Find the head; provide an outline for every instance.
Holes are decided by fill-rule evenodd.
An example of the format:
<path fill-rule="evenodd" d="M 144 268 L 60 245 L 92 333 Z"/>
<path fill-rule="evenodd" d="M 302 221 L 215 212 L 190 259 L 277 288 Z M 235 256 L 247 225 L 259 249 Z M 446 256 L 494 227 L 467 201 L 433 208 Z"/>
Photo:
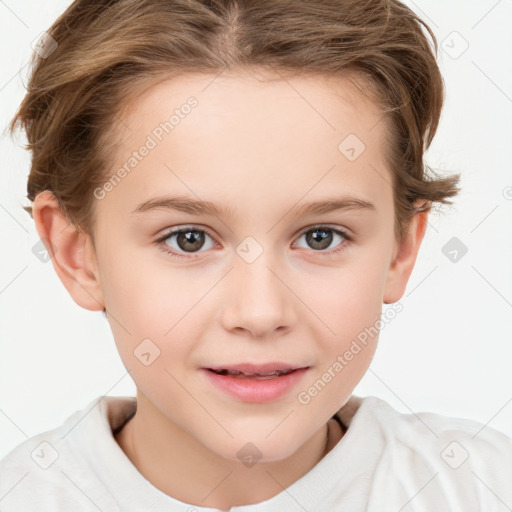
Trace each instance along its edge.
<path fill-rule="evenodd" d="M 35 56 L 27 94 L 10 127 L 20 124 L 26 131 L 33 162 L 27 188 L 32 207 L 27 207 L 63 284 L 79 306 L 106 314 L 121 357 L 137 386 L 142 408 L 174 423 L 211 450 L 233 461 L 246 441 L 254 442 L 266 460 L 283 459 L 311 437 L 347 399 L 370 365 L 379 335 L 353 345 L 363 331 L 378 325 L 383 305 L 400 301 L 412 271 L 433 203 L 445 203 L 457 193 L 457 176 L 437 177 L 422 159 L 437 129 L 443 100 L 443 81 L 422 24 L 438 46 L 429 27 L 400 2 L 304 1 L 290 8 L 283 2 L 230 0 L 117 2 L 74 2 L 47 32 L 59 45 L 46 58 Z M 207 385 L 201 368 L 249 362 L 261 363 L 277 360 L 309 369 L 291 393 L 264 404 L 238 401 Z M 343 208 L 307 210 L 305 204 L 329 201 L 343 203 Z M 174 209 L 161 205 L 171 195 Z M 268 434 L 292 410 L 272 436 Z M 169 233 L 187 227 L 184 234 Z M 201 210 L 190 201 L 203 202 Z"/>

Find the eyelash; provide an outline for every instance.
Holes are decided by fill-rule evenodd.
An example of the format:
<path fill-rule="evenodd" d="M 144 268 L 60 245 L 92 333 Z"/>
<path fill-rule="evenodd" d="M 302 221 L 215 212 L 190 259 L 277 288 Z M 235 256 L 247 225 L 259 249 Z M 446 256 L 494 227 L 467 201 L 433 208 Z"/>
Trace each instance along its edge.
<path fill-rule="evenodd" d="M 208 230 L 198 228 L 194 226 L 186 226 L 188 227 L 171 230 L 154 242 L 158 246 L 166 253 L 170 254 L 174 257 L 181 258 L 195 258 L 194 253 L 191 253 L 187 256 L 172 249 L 165 243 L 168 239 L 175 235 L 192 231 L 203 232 L 210 236 L 215 242 L 215 238 L 210 234 Z M 338 248 L 330 251 L 319 250 L 314 252 L 326 254 L 326 257 L 336 256 L 345 250 L 346 246 L 350 244 L 354 239 L 344 231 L 339 229 L 330 227 L 325 225 L 315 225 L 301 232 L 298 238 L 311 231 L 323 230 L 330 231 L 341 236 L 344 240 L 345 243 L 341 243 Z"/>

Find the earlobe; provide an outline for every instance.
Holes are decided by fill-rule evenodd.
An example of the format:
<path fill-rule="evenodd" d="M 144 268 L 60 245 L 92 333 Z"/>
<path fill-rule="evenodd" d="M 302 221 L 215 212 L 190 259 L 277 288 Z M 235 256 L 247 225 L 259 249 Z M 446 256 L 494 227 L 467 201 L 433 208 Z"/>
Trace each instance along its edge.
<path fill-rule="evenodd" d="M 407 232 L 402 241 L 398 245 L 395 256 L 391 264 L 388 272 L 383 301 L 387 305 L 398 301 L 403 296 L 410 276 L 414 267 L 421 243 L 423 239 L 426 229 L 429 211 L 422 211 L 414 215 L 411 219 Z"/>
<path fill-rule="evenodd" d="M 105 307 L 97 268 L 96 257 L 89 237 L 76 229 L 59 207 L 58 200 L 50 190 L 44 190 L 36 195 L 32 205 L 32 213 L 38 234 L 46 248 L 55 270 L 64 286 L 78 305 L 92 311 L 102 311 Z"/>

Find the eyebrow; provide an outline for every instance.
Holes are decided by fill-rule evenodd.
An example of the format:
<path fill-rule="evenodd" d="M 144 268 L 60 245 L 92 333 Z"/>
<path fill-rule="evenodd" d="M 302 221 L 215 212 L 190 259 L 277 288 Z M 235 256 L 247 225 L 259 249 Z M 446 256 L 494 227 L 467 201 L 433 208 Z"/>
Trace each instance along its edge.
<path fill-rule="evenodd" d="M 157 209 L 180 211 L 188 214 L 205 215 L 220 217 L 234 217 L 236 213 L 232 208 L 228 208 L 221 206 L 209 201 L 196 200 L 185 196 L 160 196 L 148 200 L 138 205 L 130 214 L 146 212 Z M 289 214 L 296 216 L 318 215 L 332 212 L 357 209 L 362 210 L 376 210 L 375 204 L 360 198 L 348 196 L 344 197 L 330 198 L 320 201 L 306 203 L 295 207 L 290 210 Z"/>

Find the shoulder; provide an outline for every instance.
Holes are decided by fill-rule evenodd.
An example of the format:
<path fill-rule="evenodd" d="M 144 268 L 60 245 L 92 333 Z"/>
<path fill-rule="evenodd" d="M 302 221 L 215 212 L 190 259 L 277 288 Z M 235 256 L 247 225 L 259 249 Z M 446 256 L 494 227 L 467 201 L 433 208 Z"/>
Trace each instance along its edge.
<path fill-rule="evenodd" d="M 425 446 L 445 447 L 444 441 L 465 443 L 468 449 L 471 448 L 476 456 L 500 454 L 500 457 L 512 457 L 512 438 L 490 426 L 471 419 L 448 416 L 432 412 L 417 412 L 403 413 L 396 410 L 390 405 L 384 401 L 375 397 L 365 397 L 362 402 L 367 402 L 374 415 L 378 417 L 384 429 L 393 433 L 394 438 L 407 445 L 420 440 Z M 452 453 L 449 449 L 447 453 Z"/>
<path fill-rule="evenodd" d="M 361 405 L 367 417 L 377 421 L 383 440 L 382 466 L 387 468 L 388 475 L 380 475 L 383 481 L 398 477 L 403 482 L 411 482 L 410 488 L 419 490 L 423 488 L 422 495 L 444 496 L 447 504 L 451 498 L 453 504 L 466 503 L 470 506 L 476 504 L 486 510 L 490 510 L 505 502 L 510 508 L 512 501 L 512 438 L 488 425 L 470 419 L 447 416 L 431 412 L 421 412 L 401 413 L 381 399 L 370 396 L 362 399 Z"/>
<path fill-rule="evenodd" d="M 482 467 L 491 463 L 503 462 L 503 470 L 512 471 L 512 438 L 490 426 L 471 419 L 447 416 L 432 412 L 417 412 L 403 413 L 396 410 L 388 403 L 376 397 L 369 396 L 363 398 L 361 403 L 366 409 L 367 414 L 375 418 L 388 442 L 414 450 L 423 458 L 439 457 L 450 467 L 454 468 L 463 464 L 471 457 L 471 465 Z"/>
<path fill-rule="evenodd" d="M 71 430 L 83 416 L 87 408 L 71 415 L 62 425 L 29 438 L 10 451 L 0 462 L 0 509 L 4 512 L 20 512 L 42 510 L 73 510 L 79 512 L 103 510 L 117 510 L 117 505 L 106 497 L 101 483 L 75 450 L 71 441 Z M 98 402 L 99 398 L 90 403 L 90 407 Z"/>

